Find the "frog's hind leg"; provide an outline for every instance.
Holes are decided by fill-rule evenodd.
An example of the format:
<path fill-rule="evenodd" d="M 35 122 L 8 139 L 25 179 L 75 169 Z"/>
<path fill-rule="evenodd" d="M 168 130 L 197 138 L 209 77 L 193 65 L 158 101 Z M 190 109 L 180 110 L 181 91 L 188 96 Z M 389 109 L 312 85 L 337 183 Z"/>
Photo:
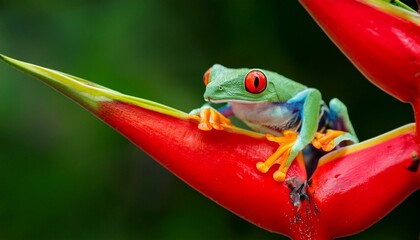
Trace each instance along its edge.
<path fill-rule="evenodd" d="M 322 110 L 320 124 L 311 145 L 306 146 L 303 152 L 308 179 L 310 179 L 312 175 L 315 171 L 318 165 L 319 159 L 324 155 L 338 146 L 342 147 L 353 143 L 357 143 L 358 141 L 357 137 L 350 121 L 346 106 L 338 99 L 335 98 L 330 101 L 328 109 L 324 104 L 325 108 Z"/>
<path fill-rule="evenodd" d="M 329 110 L 330 108 L 329 119 L 330 123 L 329 124 L 332 129 L 346 132 L 350 134 L 354 137 L 354 140 L 358 141 L 357 137 L 351 122 L 348 113 L 347 108 L 339 99 L 335 98 L 329 102 Z"/>
<path fill-rule="evenodd" d="M 357 143 L 358 140 L 352 125 L 345 105 L 341 101 L 335 98 L 330 101 L 329 105 L 328 120 L 327 126 L 328 130 L 324 133 L 325 132 L 317 132 L 312 142 L 313 146 L 318 149 L 322 149 L 323 151 L 327 152 L 332 150 L 340 144 L 340 146 L 345 146 L 351 143 Z"/>

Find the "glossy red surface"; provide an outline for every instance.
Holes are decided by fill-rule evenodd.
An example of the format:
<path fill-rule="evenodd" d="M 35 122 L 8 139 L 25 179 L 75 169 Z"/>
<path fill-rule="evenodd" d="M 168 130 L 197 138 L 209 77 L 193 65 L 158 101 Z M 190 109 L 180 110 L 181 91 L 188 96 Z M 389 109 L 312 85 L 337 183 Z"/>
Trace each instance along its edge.
<path fill-rule="evenodd" d="M 172 117 L 121 102 L 104 102 L 99 106 L 98 116 L 125 136 L 169 170 L 201 193 L 240 216 L 263 228 L 298 239 L 326 239 L 358 232 L 366 228 L 378 220 L 402 201 L 411 193 L 420 187 L 420 170 L 414 173 L 407 170 L 407 166 L 412 162 L 411 153 L 418 150 L 411 132 L 403 134 L 376 146 L 342 156 L 336 160 L 323 165 L 316 171 L 309 192 L 311 200 L 305 200 L 300 208 L 294 207 L 290 200 L 290 191 L 286 184 L 273 181 L 271 173 L 261 174 L 254 165 L 259 161 L 265 160 L 277 148 L 276 144 L 260 138 L 223 131 L 201 131 L 197 129 L 197 123 Z M 287 176 L 304 176 L 303 168 L 294 162 Z"/>
<path fill-rule="evenodd" d="M 413 161 L 412 156 L 414 152 L 419 153 L 419 149 L 415 142 L 414 133 L 407 133 L 356 152 L 348 154 L 334 161 L 321 166 L 316 171 L 313 177 L 313 183 L 311 187 L 314 192 L 314 197 L 321 209 L 320 219 L 323 223 L 323 227 L 327 227 L 330 235 L 335 237 L 353 234 L 369 227 L 384 216 L 413 192 L 420 188 L 420 171 L 411 172 L 407 169 Z"/>
<path fill-rule="evenodd" d="M 367 4 L 362 0 L 299 0 L 315 20 L 333 41 L 363 74 L 376 85 L 393 96 L 405 102 L 415 102 L 419 93 L 420 85 L 420 27 L 414 23 L 406 19 L 396 16 Z"/>
<path fill-rule="evenodd" d="M 191 121 L 174 118 L 127 104 L 114 102 L 102 104 L 98 115 L 109 124 L 128 138 L 170 171 L 200 192 L 221 205 L 260 226 L 269 230 L 289 234 L 291 230 L 289 225 L 284 223 L 294 221 L 295 211 L 289 199 L 289 189 L 285 184 L 274 181 L 271 173 L 263 174 L 258 171 L 255 166 L 257 162 L 267 158 L 276 150 L 277 145 L 264 139 L 258 139 L 247 136 L 221 131 L 202 131 L 197 129 L 197 124 Z M 303 175 L 303 171 L 299 174 L 299 166 L 294 164 L 288 174 Z"/>

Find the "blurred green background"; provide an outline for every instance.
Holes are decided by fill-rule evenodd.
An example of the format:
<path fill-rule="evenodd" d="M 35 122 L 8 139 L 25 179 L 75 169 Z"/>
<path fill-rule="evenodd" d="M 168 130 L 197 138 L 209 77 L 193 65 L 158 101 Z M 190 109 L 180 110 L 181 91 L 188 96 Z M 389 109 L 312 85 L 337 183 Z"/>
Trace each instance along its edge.
<path fill-rule="evenodd" d="M 347 105 L 355 128 L 362 141 L 413 121 L 411 107 L 392 98 L 369 83 L 336 48 L 297 1 L 238 1 L 151 0 L 63 1 L 44 0 L 36 1 L 0 1 L 0 52 L 15 58 L 82 77 L 122 92 L 160 102 L 182 110 L 188 111 L 201 105 L 203 89 L 202 76 L 205 70 L 216 62 L 231 67 L 257 67 L 273 70 L 312 87 L 320 89 L 325 100 L 338 96 Z M 232 214 L 201 195 L 168 172 L 128 141 L 79 106 L 37 81 L 5 65 L 0 63 L 0 239 L 286 239 L 281 236 L 260 229 Z M 417 239 L 419 232 L 420 195 L 418 191 L 377 224 L 362 233 L 345 239 Z"/>

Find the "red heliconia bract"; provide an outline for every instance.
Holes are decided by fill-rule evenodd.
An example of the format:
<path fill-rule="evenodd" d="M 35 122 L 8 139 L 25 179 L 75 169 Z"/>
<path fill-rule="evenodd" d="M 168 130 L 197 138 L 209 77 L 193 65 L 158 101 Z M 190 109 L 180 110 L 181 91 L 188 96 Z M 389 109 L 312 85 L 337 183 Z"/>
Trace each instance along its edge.
<path fill-rule="evenodd" d="M 420 74 L 420 15 L 392 5 L 381 0 L 299 0 L 315 20 L 332 40 L 360 71 L 373 83 L 385 91 L 402 101 L 411 103 L 414 108 L 418 126 L 420 122 Z"/>
<path fill-rule="evenodd" d="M 349 148 L 343 149 L 325 157 L 313 177 L 308 192 L 310 199 L 303 201 L 300 208 L 293 206 L 289 198 L 291 190 L 285 183 L 274 182 L 270 174 L 263 174 L 255 170 L 255 164 L 269 156 L 277 147 L 263 138 L 258 138 L 232 132 L 220 131 L 197 131 L 197 122 L 171 117 L 136 106 L 120 102 L 105 102 L 100 105 L 96 114 L 173 173 L 200 192 L 238 215 L 263 228 L 298 239 L 330 239 L 359 232 L 373 224 L 384 216 L 413 192 L 420 188 L 420 171 L 410 171 L 409 167 L 417 161 L 412 154 L 420 151 L 414 140 L 414 126 L 410 125 L 383 136 Z M 289 176 L 304 177 L 303 169 L 296 162 L 289 172 Z"/>

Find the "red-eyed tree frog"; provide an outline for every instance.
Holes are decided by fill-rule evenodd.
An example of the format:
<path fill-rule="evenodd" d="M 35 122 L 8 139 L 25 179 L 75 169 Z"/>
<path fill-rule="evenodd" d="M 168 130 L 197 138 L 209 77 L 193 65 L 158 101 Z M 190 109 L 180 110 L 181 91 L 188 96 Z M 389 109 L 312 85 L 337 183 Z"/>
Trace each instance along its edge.
<path fill-rule="evenodd" d="M 276 181 L 284 181 L 290 165 L 296 159 L 303 159 L 305 163 L 309 177 L 316 167 L 320 154 L 330 151 L 339 145 L 345 145 L 358 142 L 357 138 L 349 118 L 346 106 L 336 98 L 332 99 L 327 106 L 321 98 L 320 92 L 316 89 L 307 87 L 274 72 L 258 69 L 232 69 L 216 64 L 206 71 L 204 75 L 204 82 L 206 86 L 204 97 L 205 101 L 212 103 L 227 103 L 221 108 L 216 110 L 207 104 L 190 112 L 191 118 L 199 120 L 198 128 L 206 131 L 214 129 L 222 130 L 227 126 L 231 125 L 229 117 L 235 116 L 246 124 L 252 129 L 259 132 L 265 133 L 268 140 L 279 144 L 279 148 L 265 162 L 258 162 L 256 167 L 260 172 L 265 173 L 275 164 L 281 165 L 273 176 Z"/>

